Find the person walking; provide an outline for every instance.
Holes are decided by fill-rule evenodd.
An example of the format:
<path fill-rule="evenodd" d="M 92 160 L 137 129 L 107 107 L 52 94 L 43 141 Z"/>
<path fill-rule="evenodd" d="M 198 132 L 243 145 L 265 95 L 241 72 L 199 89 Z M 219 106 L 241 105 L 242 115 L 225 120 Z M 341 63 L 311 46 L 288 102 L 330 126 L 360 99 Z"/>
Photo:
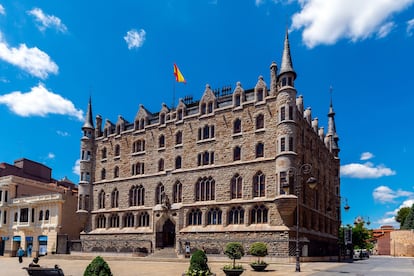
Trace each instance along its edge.
<path fill-rule="evenodd" d="M 17 250 L 17 254 L 19 262 L 20 263 L 24 262 L 23 261 L 24 249 L 23 251 L 22 247 L 19 247 L 18 252 Z"/>
<path fill-rule="evenodd" d="M 27 257 L 32 257 L 32 245 L 29 245 L 27 249 Z"/>

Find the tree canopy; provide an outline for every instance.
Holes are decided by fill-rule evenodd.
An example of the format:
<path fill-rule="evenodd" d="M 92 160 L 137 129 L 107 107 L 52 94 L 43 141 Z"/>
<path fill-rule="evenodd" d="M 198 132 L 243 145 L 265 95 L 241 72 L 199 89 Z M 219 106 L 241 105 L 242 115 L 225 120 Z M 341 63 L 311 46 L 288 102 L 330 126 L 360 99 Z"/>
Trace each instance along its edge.
<path fill-rule="evenodd" d="M 413 204 L 408 213 L 404 221 L 404 222 L 400 228 L 401 229 L 414 229 L 414 204 Z"/>
<path fill-rule="evenodd" d="M 402 207 L 397 213 L 396 217 L 395 215 L 395 220 L 400 223 L 400 230 L 404 224 L 406 218 L 409 213 L 411 208 L 409 207 Z"/>

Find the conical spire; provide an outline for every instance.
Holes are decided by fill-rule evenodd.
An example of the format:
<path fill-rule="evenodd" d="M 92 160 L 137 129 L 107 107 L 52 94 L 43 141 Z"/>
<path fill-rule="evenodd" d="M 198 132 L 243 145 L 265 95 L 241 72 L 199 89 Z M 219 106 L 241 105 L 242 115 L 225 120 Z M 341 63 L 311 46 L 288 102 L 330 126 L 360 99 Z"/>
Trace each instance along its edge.
<path fill-rule="evenodd" d="M 85 128 L 94 129 L 93 121 L 92 117 L 92 113 L 91 96 L 89 99 L 87 112 L 85 118 L 85 122 L 82 128 Z"/>
<path fill-rule="evenodd" d="M 331 96 L 330 105 L 328 116 L 328 128 L 327 135 L 325 136 L 329 137 L 329 141 L 330 151 L 334 152 L 335 156 L 337 156 L 339 151 L 338 140 L 339 142 L 339 136 L 337 135 L 334 117 L 335 113 L 333 109 L 332 98 L 332 86 L 330 89 Z"/>
<path fill-rule="evenodd" d="M 280 75 L 284 73 L 293 73 L 295 79 L 296 77 L 296 72 L 294 71 L 291 57 L 289 39 L 288 35 L 288 31 L 286 28 L 286 32 L 284 44 L 284 48 L 282 57 L 282 61 L 280 71 Z"/>

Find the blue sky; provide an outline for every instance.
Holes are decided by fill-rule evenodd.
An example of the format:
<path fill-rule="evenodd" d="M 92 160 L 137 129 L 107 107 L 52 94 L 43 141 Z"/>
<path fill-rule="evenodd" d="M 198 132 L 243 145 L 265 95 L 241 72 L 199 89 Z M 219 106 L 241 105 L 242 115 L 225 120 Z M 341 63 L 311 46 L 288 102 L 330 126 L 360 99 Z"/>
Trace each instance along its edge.
<path fill-rule="evenodd" d="M 231 1 L 217 0 L 135 1 L 131 0 L 109 1 L 25 1 L 0 1 L 0 118 L 2 125 L 0 161 L 11 163 L 18 158 L 25 157 L 45 164 L 53 169 L 53 177 L 59 179 L 66 176 L 74 182 L 78 182 L 78 161 L 82 121 L 89 97 L 92 96 L 94 116 L 99 114 L 115 123 L 119 115 L 132 122 L 141 103 L 152 112 L 159 112 L 162 102 L 171 105 L 188 94 L 199 100 L 207 83 L 215 89 L 230 85 L 234 88 L 238 80 L 245 89 L 254 87 L 260 74 L 269 84 L 269 65 L 275 60 L 280 66 L 285 30 L 289 29 L 293 64 L 297 73 L 296 88 L 304 97 L 305 107 L 312 106 L 312 117 L 319 117 L 319 125 L 326 129 L 331 87 L 340 148 L 341 168 L 341 193 L 351 207 L 348 213 L 343 212 L 343 224 L 351 223 L 358 215 L 370 220 L 372 228 L 388 223 L 398 226 L 392 218 L 400 207 L 414 204 L 414 185 L 410 162 L 414 155 L 413 125 L 411 121 L 414 83 L 412 64 L 414 64 L 414 0 L 377 1 L 341 0 L 261 0 Z M 176 62 L 188 83 L 174 83 L 173 70 Z"/>

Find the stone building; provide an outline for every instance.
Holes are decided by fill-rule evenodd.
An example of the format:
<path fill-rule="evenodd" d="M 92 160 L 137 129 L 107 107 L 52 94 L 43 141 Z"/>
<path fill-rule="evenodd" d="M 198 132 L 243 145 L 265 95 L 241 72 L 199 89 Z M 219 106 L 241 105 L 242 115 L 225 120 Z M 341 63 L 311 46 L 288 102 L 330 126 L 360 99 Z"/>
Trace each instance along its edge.
<path fill-rule="evenodd" d="M 159 248 L 172 247 L 182 255 L 187 244 L 191 249 L 204 248 L 207 253 L 222 253 L 224 244 L 230 241 L 241 241 L 247 249 L 250 243 L 257 241 L 267 242 L 271 257 L 287 257 L 295 254 L 295 246 L 297 225 L 296 206 L 299 197 L 299 239 L 303 256 L 338 256 L 338 237 L 340 192 L 338 136 L 336 132 L 332 102 L 329 108 L 327 131 L 318 126 L 318 118 L 312 118 L 311 109 L 304 109 L 303 96 L 298 96 L 295 87 L 296 74 L 292 63 L 288 36 L 286 32 L 280 71 L 274 61 L 270 66 L 270 85 L 260 76 L 255 87 L 245 90 L 238 81 L 235 89 L 212 90 L 208 84 L 200 100 L 194 101 L 188 97 L 181 99 L 175 108 L 170 108 L 163 104 L 159 112 L 153 114 L 141 104 L 133 121 L 128 121 L 121 116 L 114 123 L 109 120 L 103 121 L 99 114 L 93 123 L 91 100 L 82 130 L 78 213 L 85 225 L 81 237 L 83 251 L 126 252 L 141 252 L 150 253 Z M 311 176 L 317 179 L 317 188 L 312 190 L 306 183 Z"/>
<path fill-rule="evenodd" d="M 0 255 L 15 256 L 18 248 L 22 247 L 27 253 L 31 252 L 34 256 L 39 255 L 45 255 L 49 253 L 68 253 L 68 241 L 75 239 L 79 240 L 79 234 L 81 230 L 79 221 L 76 215 L 77 205 L 77 188 L 73 183 L 66 179 L 58 181 L 51 177 L 51 169 L 42 164 L 26 159 L 20 159 L 15 161 L 13 165 L 5 163 L 0 163 Z"/>

